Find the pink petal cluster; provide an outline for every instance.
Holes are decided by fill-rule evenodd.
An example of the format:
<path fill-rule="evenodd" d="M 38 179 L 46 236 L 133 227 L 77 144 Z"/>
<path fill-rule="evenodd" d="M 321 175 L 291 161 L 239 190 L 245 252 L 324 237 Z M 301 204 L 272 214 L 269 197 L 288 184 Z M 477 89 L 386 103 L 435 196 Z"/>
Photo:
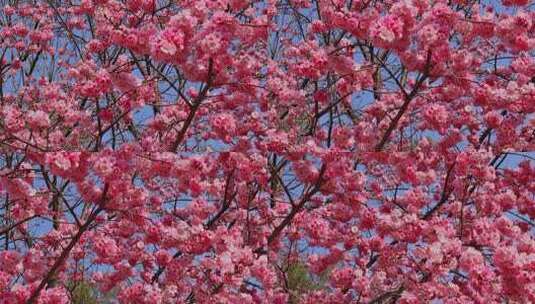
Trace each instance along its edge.
<path fill-rule="evenodd" d="M 170 1 L 143 0 L 6 1 L 0 11 L 0 304 L 123 303 L 155 304 L 188 303 L 408 303 L 535 303 L 535 14 L 532 1 L 401 0 L 387 1 L 317 0 L 192 0 Z"/>

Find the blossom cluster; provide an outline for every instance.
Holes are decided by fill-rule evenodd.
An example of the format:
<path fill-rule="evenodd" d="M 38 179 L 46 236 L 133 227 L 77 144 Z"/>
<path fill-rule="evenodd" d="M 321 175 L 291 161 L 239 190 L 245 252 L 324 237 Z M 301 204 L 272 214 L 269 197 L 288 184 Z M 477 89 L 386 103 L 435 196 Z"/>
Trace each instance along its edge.
<path fill-rule="evenodd" d="M 527 0 L 476 1 L 414 0 L 357 1 L 345 0 L 82 0 L 0 1 L 0 18 L 0 304 L 47 304 L 104 302 L 161 304 L 177 303 L 535 303 L 535 28 L 533 3 Z"/>

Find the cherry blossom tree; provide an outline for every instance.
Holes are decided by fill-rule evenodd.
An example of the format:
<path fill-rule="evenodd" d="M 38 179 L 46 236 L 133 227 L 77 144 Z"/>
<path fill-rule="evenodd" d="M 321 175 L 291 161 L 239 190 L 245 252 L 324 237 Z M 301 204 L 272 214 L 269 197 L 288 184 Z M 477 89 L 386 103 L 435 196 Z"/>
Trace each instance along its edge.
<path fill-rule="evenodd" d="M 526 0 L 47 0 L 0 0 L 0 303 L 73 304 L 85 295 L 95 302 L 151 303 L 535 303 L 535 161 L 535 66 L 535 3 Z"/>

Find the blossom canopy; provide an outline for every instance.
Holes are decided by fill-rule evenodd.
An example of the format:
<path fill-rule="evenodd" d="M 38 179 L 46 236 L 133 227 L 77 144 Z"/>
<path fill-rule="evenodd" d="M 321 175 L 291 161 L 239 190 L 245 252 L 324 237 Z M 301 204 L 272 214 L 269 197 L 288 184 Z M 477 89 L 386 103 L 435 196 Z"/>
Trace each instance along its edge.
<path fill-rule="evenodd" d="M 124 303 L 155 304 L 180 303 L 375 303 L 535 303 L 535 22 L 534 1 L 525 0 L 0 0 L 0 304 Z"/>

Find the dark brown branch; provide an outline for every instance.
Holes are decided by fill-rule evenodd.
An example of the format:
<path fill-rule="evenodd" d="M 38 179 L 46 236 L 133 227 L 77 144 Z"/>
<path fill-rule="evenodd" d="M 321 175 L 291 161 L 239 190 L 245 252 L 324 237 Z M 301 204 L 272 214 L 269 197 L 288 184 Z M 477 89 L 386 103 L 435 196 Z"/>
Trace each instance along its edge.
<path fill-rule="evenodd" d="M 25 223 L 26 222 L 35 218 L 39 216 L 35 215 L 30 217 L 29 217 L 22 220 L 14 224 L 4 228 L 1 231 L 0 229 L 0 234 L 4 234 L 15 228 L 20 225 Z"/>
<path fill-rule="evenodd" d="M 237 193 L 235 192 L 229 199 L 228 196 L 231 183 L 231 179 L 233 178 L 234 170 L 233 170 L 228 176 L 227 178 L 224 195 L 221 209 L 204 225 L 208 229 L 212 227 L 217 221 L 226 211 L 230 206 L 231 201 L 233 200 Z"/>
<path fill-rule="evenodd" d="M 190 111 L 187 118 L 178 134 L 175 140 L 170 147 L 170 152 L 175 152 L 180 144 L 183 140 L 187 131 L 192 123 L 196 113 L 202 102 L 206 97 L 209 90 L 211 88 L 214 76 L 213 73 L 213 62 L 210 58 L 208 65 L 208 70 L 207 81 L 205 85 L 201 90 L 199 94 L 195 99 L 190 107 Z"/>
<path fill-rule="evenodd" d="M 282 232 L 291 222 L 297 214 L 301 211 L 304 206 L 311 198 L 315 194 L 319 191 L 323 180 L 323 175 L 327 166 L 322 165 L 319 175 L 318 179 L 312 187 L 301 199 L 298 204 L 293 207 L 291 211 L 283 220 L 272 232 L 267 239 L 267 244 L 268 246 L 276 240 Z M 257 248 L 254 252 L 258 254 L 262 254 L 266 251 L 262 248 Z"/>
<path fill-rule="evenodd" d="M 155 274 L 153 276 L 151 280 L 152 283 L 154 284 L 165 270 L 167 268 L 164 266 L 160 266 L 162 267 L 159 267 Z M 173 259 L 175 259 L 181 256 L 182 254 L 182 252 L 180 250 L 173 255 Z"/>
<path fill-rule="evenodd" d="M 106 197 L 108 190 L 108 183 L 104 187 L 104 189 L 99 203 L 98 201 L 98 206 L 89 216 L 85 223 L 80 228 L 76 234 L 71 240 L 67 246 L 62 252 L 44 278 L 33 292 L 30 297 L 26 302 L 26 304 L 31 304 L 36 303 L 40 293 L 49 283 L 53 278 L 58 270 L 68 257 L 71 251 L 79 241 L 82 236 L 88 229 L 93 222 L 100 213 L 100 212 L 104 210 L 104 205 L 106 201 Z"/>
<path fill-rule="evenodd" d="M 370 300 L 369 304 L 376 304 L 391 303 L 395 303 L 398 298 L 400 297 L 404 290 L 404 289 L 403 285 L 397 289 L 396 290 L 387 292 L 382 294 L 371 301 Z M 392 302 L 387 302 L 387 301 L 391 301 Z"/>
<path fill-rule="evenodd" d="M 427 219 L 443 205 L 448 199 L 451 193 L 452 192 L 448 189 L 449 187 L 449 180 L 452 172 L 455 165 L 455 163 L 453 163 L 449 168 L 446 175 L 443 188 L 441 195 L 440 201 L 432 208 L 426 213 L 422 216 L 422 219 Z"/>
<path fill-rule="evenodd" d="M 423 73 L 416 83 L 412 91 L 407 95 L 405 92 L 405 100 L 399 111 L 391 122 L 389 126 L 379 142 L 375 147 L 375 151 L 378 152 L 382 151 L 394 130 L 397 128 L 399 122 L 404 114 L 407 110 L 412 100 L 413 100 L 424 81 L 428 78 L 428 74 L 430 69 L 431 55 L 431 51 L 428 51 L 427 60 L 425 68 Z"/>

